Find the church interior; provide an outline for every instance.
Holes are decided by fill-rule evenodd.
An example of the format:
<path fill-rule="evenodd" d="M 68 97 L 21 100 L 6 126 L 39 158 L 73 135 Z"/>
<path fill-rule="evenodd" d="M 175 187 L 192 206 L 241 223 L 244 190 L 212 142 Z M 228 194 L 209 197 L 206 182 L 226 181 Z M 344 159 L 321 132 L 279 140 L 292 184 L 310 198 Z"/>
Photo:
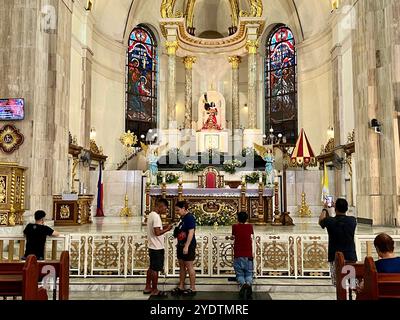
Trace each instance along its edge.
<path fill-rule="evenodd" d="M 184 200 L 196 222 L 195 235 L 197 243 L 194 264 L 198 296 L 219 299 L 239 299 L 234 267 L 235 245 L 231 235 L 239 212 L 246 212 L 253 227 L 253 299 L 272 300 L 329 300 L 358 298 L 353 287 L 341 288 L 331 282 L 340 275 L 338 256 L 333 270 L 328 257 L 331 235 L 320 226 L 322 208 L 334 219 L 336 199 L 346 199 L 348 206 L 347 215 L 356 221 L 354 241 L 361 276 L 367 284 L 366 257 L 378 258 L 373 239 L 382 232 L 392 236 L 395 255 L 400 252 L 400 2 L 396 0 L 2 0 L 0 7 L 0 249 L 0 299 L 53 300 L 147 300 L 150 296 L 143 294 L 149 265 L 148 219 L 163 198 L 169 206 L 160 216 L 163 225 L 178 225 L 181 218 L 175 208 Z M 45 224 L 61 234 L 57 237 L 47 237 L 43 261 L 23 260 L 26 241 L 24 230 L 29 223 L 34 223 L 37 209 L 46 212 Z M 160 290 L 170 293 L 179 281 L 180 261 L 177 257 L 177 241 L 171 231 L 165 233 L 163 267 L 157 282 Z M 40 268 L 46 265 L 54 266 L 58 284 L 46 283 L 47 276 L 32 279 L 30 286 L 11 290 L 10 282 L 20 288 L 28 267 Z M 399 277 L 397 281 L 397 297 L 400 297 Z"/>

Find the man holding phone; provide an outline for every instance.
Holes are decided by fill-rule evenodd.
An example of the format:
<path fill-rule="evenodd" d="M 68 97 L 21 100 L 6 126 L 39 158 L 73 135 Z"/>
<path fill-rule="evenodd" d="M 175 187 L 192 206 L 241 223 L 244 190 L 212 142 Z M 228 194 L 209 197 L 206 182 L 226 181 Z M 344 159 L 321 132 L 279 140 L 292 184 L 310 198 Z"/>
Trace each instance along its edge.
<path fill-rule="evenodd" d="M 329 203 L 325 203 L 324 208 L 319 218 L 319 224 L 323 229 L 327 229 L 329 237 L 328 252 L 328 261 L 330 264 L 332 280 L 333 284 L 336 284 L 336 280 L 335 256 L 336 252 L 343 252 L 346 262 L 357 262 L 357 257 L 355 247 L 354 236 L 357 223 L 355 218 L 346 215 L 348 208 L 347 200 L 338 198 L 336 201 L 334 206 L 336 215 L 334 217 L 330 217 L 327 209 Z"/>

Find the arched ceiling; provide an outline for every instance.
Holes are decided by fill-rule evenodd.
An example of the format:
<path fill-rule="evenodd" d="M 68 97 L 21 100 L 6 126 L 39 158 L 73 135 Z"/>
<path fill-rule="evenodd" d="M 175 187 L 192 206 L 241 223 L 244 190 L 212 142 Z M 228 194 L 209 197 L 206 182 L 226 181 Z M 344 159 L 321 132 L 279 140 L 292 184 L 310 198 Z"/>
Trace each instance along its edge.
<path fill-rule="evenodd" d="M 161 0 L 95 0 L 92 12 L 95 22 L 96 29 L 107 36 L 117 41 L 123 42 L 127 26 L 128 19 L 128 15 L 131 15 L 131 20 L 137 22 L 151 23 L 158 27 L 158 20 L 161 18 L 160 13 Z M 329 20 L 331 7 L 330 0 L 263 0 L 264 7 L 263 16 L 266 20 L 273 22 L 292 23 L 300 26 L 302 34 L 302 38 L 307 39 L 317 34 L 326 28 Z M 214 19 L 210 20 L 215 24 L 215 30 L 221 33 L 226 32 L 225 27 L 231 23 L 230 10 L 223 14 L 224 10 L 229 8 L 228 4 L 228 0 L 199 0 L 198 7 L 195 12 L 195 21 L 200 27 L 200 32 L 205 31 L 209 27 L 205 21 L 209 18 L 210 14 L 206 10 L 212 6 L 212 2 L 217 2 L 216 11 L 212 12 Z M 176 9 L 182 12 L 188 0 L 176 0 Z M 249 10 L 248 0 L 238 0 L 240 10 Z M 286 18 L 289 21 L 279 21 Z"/>

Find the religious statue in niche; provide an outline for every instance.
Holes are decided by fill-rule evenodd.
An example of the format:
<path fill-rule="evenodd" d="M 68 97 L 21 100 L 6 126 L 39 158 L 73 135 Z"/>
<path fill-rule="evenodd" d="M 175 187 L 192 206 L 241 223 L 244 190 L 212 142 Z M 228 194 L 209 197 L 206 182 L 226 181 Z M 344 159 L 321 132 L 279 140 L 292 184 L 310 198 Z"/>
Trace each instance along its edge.
<path fill-rule="evenodd" d="M 208 117 L 207 118 L 203 125 L 202 130 L 217 130 L 221 131 L 222 130 L 221 126 L 218 122 L 217 118 L 218 114 L 218 109 L 215 103 L 213 102 L 210 103 L 208 100 L 207 93 L 205 93 L 203 103 L 204 101 L 204 108 L 206 112 Z"/>
<path fill-rule="evenodd" d="M 269 188 L 270 187 L 274 186 L 275 178 L 275 170 L 274 165 L 275 159 L 272 148 L 267 148 L 263 146 L 256 144 L 254 144 L 256 150 L 259 156 L 261 156 L 266 163 L 265 165 L 266 177 L 266 184 Z"/>

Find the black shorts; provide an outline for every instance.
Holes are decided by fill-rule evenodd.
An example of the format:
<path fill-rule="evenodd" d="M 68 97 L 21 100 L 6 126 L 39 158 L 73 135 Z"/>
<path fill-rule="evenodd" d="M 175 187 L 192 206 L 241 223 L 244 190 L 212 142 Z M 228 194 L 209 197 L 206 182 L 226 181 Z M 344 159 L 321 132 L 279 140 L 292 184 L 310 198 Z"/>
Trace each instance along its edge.
<path fill-rule="evenodd" d="M 150 266 L 150 269 L 154 271 L 163 271 L 164 269 L 164 254 L 165 250 L 164 249 L 158 250 L 150 249 L 149 247 Z"/>
<path fill-rule="evenodd" d="M 194 261 L 196 257 L 196 244 L 191 244 L 189 245 L 188 254 L 186 255 L 183 254 L 183 251 L 184 245 L 179 245 L 178 243 L 177 248 L 177 256 L 178 260 L 189 261 Z"/>

